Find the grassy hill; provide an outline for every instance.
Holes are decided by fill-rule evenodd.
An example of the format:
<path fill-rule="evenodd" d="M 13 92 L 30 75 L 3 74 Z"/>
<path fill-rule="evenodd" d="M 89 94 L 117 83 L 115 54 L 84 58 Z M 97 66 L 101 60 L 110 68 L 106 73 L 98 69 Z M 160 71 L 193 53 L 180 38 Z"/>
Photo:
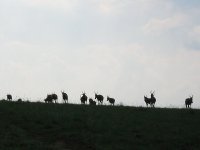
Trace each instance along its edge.
<path fill-rule="evenodd" d="M 106 106 L 89 106 L 66 104 L 53 104 L 33 103 L 23 102 L 25 103 L 9 102 L 0 101 L 0 149 L 3 150 L 134 150 L 161 150 L 159 149 L 166 150 L 200 150 L 200 110 L 187 109 L 154 109 L 148 108 L 126 107 L 120 106 L 116 107 Z"/>

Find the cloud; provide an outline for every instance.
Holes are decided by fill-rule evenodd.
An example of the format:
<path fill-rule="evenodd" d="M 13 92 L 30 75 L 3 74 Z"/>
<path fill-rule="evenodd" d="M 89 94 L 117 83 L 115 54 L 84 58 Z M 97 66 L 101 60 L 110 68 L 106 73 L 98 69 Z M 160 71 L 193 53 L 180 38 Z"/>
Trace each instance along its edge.
<path fill-rule="evenodd" d="M 190 29 L 188 32 L 187 37 L 186 35 L 187 39 L 185 43 L 186 43 L 185 45 L 192 50 L 200 50 L 200 25 L 197 25 L 191 28 Z"/>
<path fill-rule="evenodd" d="M 189 32 L 189 36 L 192 38 L 194 39 L 192 40 L 198 40 L 196 41 L 200 42 L 200 25 L 198 26 L 193 27 L 193 29 Z"/>
<path fill-rule="evenodd" d="M 187 19 L 186 15 L 182 14 L 176 14 L 178 15 L 174 15 L 170 17 L 162 19 L 154 18 L 149 21 L 143 28 L 144 32 L 148 34 L 156 34 L 158 35 L 166 31 L 170 31 L 168 30 L 172 29 L 182 26 L 186 21 L 186 17 Z"/>
<path fill-rule="evenodd" d="M 34 7 L 46 8 L 60 10 L 65 11 L 69 11 L 74 9 L 78 2 L 77 0 L 72 0 L 74 1 L 70 0 L 22 0 L 20 1 L 27 5 Z"/>
<path fill-rule="evenodd" d="M 1 41 L 4 37 L 4 35 L 0 33 L 0 39 Z"/>
<path fill-rule="evenodd" d="M 104 1 L 100 3 L 99 6 L 100 11 L 104 13 L 110 13 L 112 11 L 113 7 L 112 3 L 108 1 Z"/>
<path fill-rule="evenodd" d="M 126 5 L 127 2 L 129 2 L 129 0 L 119 1 L 121 0 L 87 0 L 86 2 L 88 6 L 87 7 L 91 8 L 95 8 L 96 11 L 101 13 L 105 15 L 106 13 L 106 15 L 110 14 L 114 14 L 119 13 L 119 9 L 123 7 L 125 5 Z"/>
<path fill-rule="evenodd" d="M 193 32 L 194 34 L 199 35 L 200 35 L 200 26 L 196 26 L 195 28 L 194 26 Z"/>
<path fill-rule="evenodd" d="M 131 14 L 134 15 L 138 15 L 143 14 L 147 12 L 151 11 L 156 8 L 161 7 L 162 7 L 162 11 L 163 10 L 171 8 L 171 2 L 163 0 L 127 0 L 88 0 L 93 6 L 97 6 L 97 10 L 104 14 L 118 14 L 123 13 L 130 10 L 131 8 L 131 12 L 128 13 L 134 12 L 132 13 L 138 13 L 136 14 Z"/>

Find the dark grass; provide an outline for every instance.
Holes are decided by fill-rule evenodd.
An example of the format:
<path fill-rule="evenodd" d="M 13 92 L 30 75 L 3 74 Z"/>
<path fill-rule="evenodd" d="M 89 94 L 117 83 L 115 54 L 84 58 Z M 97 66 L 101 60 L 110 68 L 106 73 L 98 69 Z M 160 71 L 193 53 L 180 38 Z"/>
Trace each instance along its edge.
<path fill-rule="evenodd" d="M 200 110 L 188 109 L 168 109 L 154 108 L 156 109 L 137 107 L 127 107 L 119 106 L 115 107 L 107 106 L 89 106 L 66 104 L 26 103 L 28 102 L 21 103 L 0 101 L 0 149 L 3 150 L 134 150 L 161 150 L 200 150 Z"/>

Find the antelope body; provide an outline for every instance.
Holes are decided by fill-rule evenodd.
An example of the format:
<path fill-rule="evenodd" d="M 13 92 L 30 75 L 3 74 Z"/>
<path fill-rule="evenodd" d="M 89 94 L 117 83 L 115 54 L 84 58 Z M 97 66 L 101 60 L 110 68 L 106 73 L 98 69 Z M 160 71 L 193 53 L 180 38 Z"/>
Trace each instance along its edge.
<path fill-rule="evenodd" d="M 191 104 L 193 103 L 193 96 L 191 96 L 185 100 L 186 109 L 187 108 L 191 108 Z"/>
<path fill-rule="evenodd" d="M 68 97 L 67 93 L 66 93 L 63 91 L 61 91 L 63 100 L 65 104 L 67 102 L 68 104 Z"/>
<path fill-rule="evenodd" d="M 115 99 L 113 98 L 109 98 L 111 97 L 107 96 L 107 101 L 109 101 L 111 105 L 114 105 L 115 101 Z"/>
<path fill-rule="evenodd" d="M 7 99 L 8 101 L 12 101 L 12 95 L 11 94 L 7 94 Z"/>
<path fill-rule="evenodd" d="M 83 93 L 80 98 L 81 102 L 81 104 L 83 104 L 87 103 L 87 100 L 88 98 L 85 93 Z"/>
<path fill-rule="evenodd" d="M 105 98 L 103 96 L 95 93 L 95 99 L 97 99 L 98 103 L 103 104 L 103 100 Z"/>

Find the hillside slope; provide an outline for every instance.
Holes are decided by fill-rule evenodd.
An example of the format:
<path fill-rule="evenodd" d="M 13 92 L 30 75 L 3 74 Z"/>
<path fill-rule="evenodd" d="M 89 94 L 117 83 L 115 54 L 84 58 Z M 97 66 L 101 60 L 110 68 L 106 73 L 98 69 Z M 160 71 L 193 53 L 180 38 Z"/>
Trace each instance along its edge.
<path fill-rule="evenodd" d="M 67 104 L 63 105 L 59 104 L 28 103 L 6 102 L 0 101 L 0 149 L 5 150 L 130 150 L 134 149 L 139 150 L 161 150 L 168 150 L 179 149 L 183 150 L 200 149 L 200 110 L 172 109 L 156 109 L 129 107 L 92 106 L 94 107 L 88 106 Z"/>

